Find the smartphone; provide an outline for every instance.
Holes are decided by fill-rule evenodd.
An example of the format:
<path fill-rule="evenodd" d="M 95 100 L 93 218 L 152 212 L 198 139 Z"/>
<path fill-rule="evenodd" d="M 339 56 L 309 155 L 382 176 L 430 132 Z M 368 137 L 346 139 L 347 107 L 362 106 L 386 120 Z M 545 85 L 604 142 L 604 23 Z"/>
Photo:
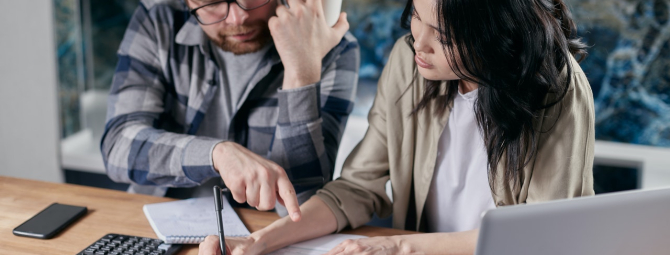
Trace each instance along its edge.
<path fill-rule="evenodd" d="M 49 206 L 14 229 L 13 231 L 13 235 L 45 239 L 50 239 L 66 227 L 87 213 L 87 208 L 83 207 L 56 203 L 54 203 Z"/>

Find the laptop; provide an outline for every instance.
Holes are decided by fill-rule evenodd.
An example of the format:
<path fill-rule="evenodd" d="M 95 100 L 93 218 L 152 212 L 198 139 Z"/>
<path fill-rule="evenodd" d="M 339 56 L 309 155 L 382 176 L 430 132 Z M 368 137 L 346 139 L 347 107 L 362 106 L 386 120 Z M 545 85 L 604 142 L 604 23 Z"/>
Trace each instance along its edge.
<path fill-rule="evenodd" d="M 670 188 L 667 189 L 628 191 L 594 196 L 517 206 L 503 207 L 487 211 L 482 219 L 475 255 L 523 255 L 527 254 L 556 255 L 601 254 L 606 255 L 625 254 L 670 255 Z"/>

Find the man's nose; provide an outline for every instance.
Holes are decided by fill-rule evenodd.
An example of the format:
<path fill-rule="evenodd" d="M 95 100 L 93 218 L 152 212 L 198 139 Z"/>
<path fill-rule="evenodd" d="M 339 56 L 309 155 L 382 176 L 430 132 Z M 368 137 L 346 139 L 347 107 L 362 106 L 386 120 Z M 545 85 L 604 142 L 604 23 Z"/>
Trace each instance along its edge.
<path fill-rule="evenodd" d="M 237 4 L 231 3 L 228 16 L 225 21 L 227 24 L 234 25 L 242 25 L 248 17 L 249 15 L 246 11 L 240 8 Z"/>

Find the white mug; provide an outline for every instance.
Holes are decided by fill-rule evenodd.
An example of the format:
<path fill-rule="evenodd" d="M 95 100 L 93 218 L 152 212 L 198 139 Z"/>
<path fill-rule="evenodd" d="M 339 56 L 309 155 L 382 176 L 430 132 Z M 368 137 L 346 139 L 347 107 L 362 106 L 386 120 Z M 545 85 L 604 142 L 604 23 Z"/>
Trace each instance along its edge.
<path fill-rule="evenodd" d="M 324 12 L 324 16 L 326 21 L 329 26 L 334 26 L 339 18 L 340 12 L 341 12 L 342 0 L 322 0 Z"/>

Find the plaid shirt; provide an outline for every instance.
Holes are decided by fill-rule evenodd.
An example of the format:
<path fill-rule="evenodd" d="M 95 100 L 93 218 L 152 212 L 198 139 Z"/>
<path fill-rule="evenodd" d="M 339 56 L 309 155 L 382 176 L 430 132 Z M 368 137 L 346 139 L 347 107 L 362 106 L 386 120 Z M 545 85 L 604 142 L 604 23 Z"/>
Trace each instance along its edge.
<path fill-rule="evenodd" d="M 108 175 L 113 181 L 144 185 L 170 187 L 193 187 L 219 175 L 213 166 L 212 149 L 222 138 L 194 136 L 216 94 L 222 85 L 219 78 L 220 69 L 212 55 L 209 40 L 182 1 L 143 0 L 131 19 L 118 52 L 119 59 L 110 92 L 105 132 L 101 142 L 101 149 Z M 242 100 L 242 105 L 229 122 L 229 139 L 277 163 L 284 168 L 291 179 L 319 176 L 331 179 L 339 143 L 348 116 L 351 112 L 358 78 L 359 48 L 355 38 L 348 32 L 338 45 L 322 59 L 322 76 L 319 82 L 298 89 L 282 90 L 283 66 L 274 45 L 265 55 L 250 83 L 254 86 Z"/>

